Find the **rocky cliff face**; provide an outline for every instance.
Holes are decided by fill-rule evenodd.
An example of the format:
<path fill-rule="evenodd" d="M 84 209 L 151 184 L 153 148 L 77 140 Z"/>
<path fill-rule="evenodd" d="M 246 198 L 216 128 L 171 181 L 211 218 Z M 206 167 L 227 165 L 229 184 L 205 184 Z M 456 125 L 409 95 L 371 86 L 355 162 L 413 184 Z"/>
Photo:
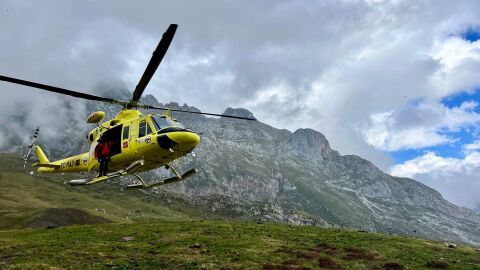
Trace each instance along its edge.
<path fill-rule="evenodd" d="M 190 155 L 176 164 L 182 171 L 194 167 L 199 170 L 198 175 L 186 181 L 146 192 L 157 196 L 201 208 L 218 216 L 285 222 L 289 223 L 348 227 L 382 232 L 458 241 L 480 245 L 480 216 L 469 210 L 449 203 L 436 191 L 412 179 L 393 177 L 381 171 L 370 162 L 359 157 L 350 155 L 343 156 L 331 149 L 324 135 L 312 129 L 300 129 L 294 132 L 277 129 L 260 122 L 222 118 L 210 118 L 199 115 L 175 113 L 175 117 L 191 129 L 202 133 L 202 144 L 197 148 L 195 157 Z M 48 142 L 47 148 L 58 158 L 69 152 L 85 150 L 88 144 L 84 138 L 88 130 L 82 130 L 81 134 L 75 130 L 60 134 L 57 142 Z M 101 109 L 107 111 L 107 116 L 113 116 L 118 107 L 89 104 L 86 108 L 91 111 Z M 224 114 L 253 117 L 249 110 L 228 108 Z M 145 178 L 153 180 L 164 176 L 166 172 L 160 169 L 146 174 Z M 71 136 L 84 141 L 83 146 L 60 143 Z M 199 111 L 192 107 L 170 103 L 163 106 Z M 147 95 L 144 100 L 147 104 L 160 105 L 153 96 Z"/>
<path fill-rule="evenodd" d="M 328 141 L 323 134 L 311 129 L 299 129 L 292 133 L 286 130 L 276 129 L 260 122 L 208 118 L 195 115 L 177 114 L 174 116 L 192 129 L 203 132 L 201 146 L 197 149 L 195 159 L 189 157 L 183 164 L 184 168 L 196 167 L 200 169 L 199 175 L 189 181 L 168 187 L 168 190 L 194 197 L 199 195 L 205 197 L 223 195 L 228 197 L 239 205 L 261 202 L 308 217 L 308 223 L 327 223 L 332 225 L 440 239 L 454 240 L 476 244 L 480 244 L 480 216 L 470 210 L 456 206 L 443 199 L 438 192 L 412 179 L 393 177 L 381 171 L 370 162 L 357 156 L 349 155 L 343 156 L 330 148 Z M 253 117 L 247 110 L 228 108 L 224 114 Z M 184 105 L 183 109 L 196 110 Z M 168 104 L 174 107 L 178 104 Z"/>

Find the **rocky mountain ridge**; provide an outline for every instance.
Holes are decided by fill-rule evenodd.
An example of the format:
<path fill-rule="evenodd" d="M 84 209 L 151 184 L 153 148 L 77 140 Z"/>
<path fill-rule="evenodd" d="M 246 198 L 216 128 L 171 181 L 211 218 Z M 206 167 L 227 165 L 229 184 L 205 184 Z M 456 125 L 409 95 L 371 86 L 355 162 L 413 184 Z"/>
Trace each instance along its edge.
<path fill-rule="evenodd" d="M 331 148 L 324 135 L 312 129 L 299 129 L 294 132 L 278 129 L 257 121 L 235 120 L 224 118 L 212 118 L 194 114 L 171 113 L 188 128 L 202 133 L 202 142 L 195 152 L 195 157 L 190 155 L 175 164 L 184 170 L 196 167 L 200 173 L 187 181 L 145 192 L 175 202 L 190 203 L 219 216 L 300 224 L 347 227 L 430 238 L 450 240 L 480 245 L 480 216 L 471 211 L 448 202 L 436 191 L 412 179 L 393 177 L 381 171 L 369 161 L 353 155 L 341 155 Z M 58 158 L 69 154 L 86 150 L 88 145 L 84 137 L 88 130 L 76 131 L 89 126 L 74 122 L 76 128 L 62 132 L 57 141 L 43 142 L 52 156 Z M 150 94 L 142 100 L 147 104 L 198 111 L 195 107 L 173 103 L 161 104 Z M 111 118 L 119 108 L 115 106 L 87 103 L 85 117 L 92 111 L 103 109 Z M 227 108 L 225 114 L 254 117 L 248 110 Z M 146 173 L 145 178 L 153 180 L 166 175 L 162 169 Z M 73 139 L 84 144 L 67 145 L 61 142 Z M 114 97 L 130 94 L 124 91 Z"/>

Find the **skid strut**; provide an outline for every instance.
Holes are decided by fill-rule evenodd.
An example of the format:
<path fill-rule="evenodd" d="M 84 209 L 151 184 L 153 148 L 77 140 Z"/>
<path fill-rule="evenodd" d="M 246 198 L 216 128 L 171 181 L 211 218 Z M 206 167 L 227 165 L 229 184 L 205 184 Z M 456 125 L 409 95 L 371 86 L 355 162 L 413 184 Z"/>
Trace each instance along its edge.
<path fill-rule="evenodd" d="M 192 169 L 188 171 L 181 175 L 178 172 L 174 167 L 170 165 L 166 165 L 166 167 L 172 171 L 175 175 L 175 176 L 170 178 L 159 181 L 151 184 L 147 184 L 139 175 L 135 174 L 132 174 L 135 176 L 139 179 L 140 183 L 128 185 L 127 188 L 134 189 L 146 188 L 150 188 L 163 185 L 181 181 L 185 180 L 189 177 L 197 173 L 197 169 Z"/>
<path fill-rule="evenodd" d="M 66 182 L 72 186 L 87 185 L 94 184 L 114 178 L 126 175 L 130 173 L 136 168 L 144 165 L 144 160 L 137 160 L 133 162 L 125 169 L 124 169 L 110 173 L 109 172 L 106 176 L 98 177 L 97 177 L 93 179 L 82 179 L 72 180 L 68 182 Z"/>

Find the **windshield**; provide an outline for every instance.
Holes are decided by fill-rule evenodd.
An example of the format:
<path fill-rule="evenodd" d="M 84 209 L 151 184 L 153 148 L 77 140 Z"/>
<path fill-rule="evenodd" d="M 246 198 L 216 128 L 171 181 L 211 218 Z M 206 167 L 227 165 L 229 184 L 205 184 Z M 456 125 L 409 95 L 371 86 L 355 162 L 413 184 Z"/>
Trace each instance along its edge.
<path fill-rule="evenodd" d="M 155 126 L 156 130 L 159 130 L 168 127 L 173 127 L 171 126 L 177 127 L 184 128 L 184 126 L 176 120 L 172 118 L 168 118 L 164 116 L 160 115 L 152 115 L 152 119 Z"/>

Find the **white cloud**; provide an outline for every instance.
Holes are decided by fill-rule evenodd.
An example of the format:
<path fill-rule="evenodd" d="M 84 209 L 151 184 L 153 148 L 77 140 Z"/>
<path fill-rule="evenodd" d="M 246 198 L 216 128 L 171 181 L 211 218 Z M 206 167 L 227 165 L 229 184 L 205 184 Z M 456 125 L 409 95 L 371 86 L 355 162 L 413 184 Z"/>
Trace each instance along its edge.
<path fill-rule="evenodd" d="M 396 165 L 391 168 L 391 174 L 397 176 L 414 178 L 419 180 L 425 184 L 437 190 L 448 200 L 452 202 L 475 210 L 480 211 L 480 177 L 480 152 L 474 151 L 469 153 L 462 158 L 447 158 L 439 156 L 431 151 L 401 164 Z"/>
<path fill-rule="evenodd" d="M 432 84 L 430 96 L 439 98 L 458 91 L 471 91 L 477 87 L 480 83 L 480 76 L 474 72 L 480 70 L 480 41 L 471 42 L 463 39 L 458 36 L 451 36 L 443 40 L 437 40 L 433 46 L 431 54 L 432 58 L 439 63 L 439 68 L 431 78 L 431 84 Z"/>
<path fill-rule="evenodd" d="M 423 102 L 407 106 L 397 111 L 392 111 L 381 113 L 372 114 L 367 125 L 362 130 L 363 135 L 366 142 L 378 149 L 386 151 L 395 151 L 407 149 L 420 149 L 454 142 L 458 140 L 452 135 L 446 135 L 446 133 L 456 132 L 466 128 L 473 127 L 480 122 L 480 114 L 473 111 L 479 104 L 472 101 L 466 101 L 457 107 L 450 108 L 438 102 Z"/>
<path fill-rule="evenodd" d="M 478 83 L 478 44 L 463 41 L 457 36 L 470 26 L 480 25 L 480 1 L 383 1 L 379 0 L 357 1 L 242 1 L 215 3 L 208 1 L 144 1 L 142 5 L 129 1 L 88 1 L 84 2 L 47 0 L 39 2 L 0 1 L 0 44 L 0 73 L 86 91 L 101 80 L 120 80 L 133 89 L 141 75 L 158 40 L 169 23 L 178 23 L 179 27 L 170 49 L 146 91 L 164 102 L 174 101 L 195 106 L 204 111 L 221 112 L 227 107 L 248 107 L 260 120 L 275 126 L 292 130 L 308 126 L 326 134 L 332 146 L 344 154 L 356 154 L 366 158 L 383 168 L 388 168 L 392 161 L 371 145 L 395 148 L 404 147 L 381 138 L 372 138 L 370 145 L 364 141 L 362 124 L 376 113 L 397 111 L 411 101 L 419 98 L 434 99 L 472 87 Z M 421 136 L 437 143 L 449 142 L 455 139 L 441 134 L 427 125 L 420 124 L 422 128 L 404 133 L 396 142 L 420 137 L 413 145 L 427 145 Z M 0 85 L 2 93 L 20 88 Z M 12 94 L 0 106 L 14 98 L 23 99 Z"/>
<path fill-rule="evenodd" d="M 467 144 L 463 146 L 464 151 L 466 152 L 470 152 L 474 150 L 480 150 L 480 140 L 475 140 L 473 143 Z"/>
<path fill-rule="evenodd" d="M 414 98 L 437 98 L 442 95 L 459 91 L 459 85 L 452 82 L 461 67 L 466 77 L 473 78 L 478 73 L 467 53 L 464 58 L 466 62 L 447 69 L 451 62 L 444 52 L 447 48 L 453 48 L 451 34 L 458 35 L 466 26 L 480 22 L 474 10 L 480 6 L 475 2 L 467 2 L 463 4 L 444 2 L 439 3 L 395 1 L 336 1 L 328 2 L 306 1 L 280 2 L 255 2 L 213 6 L 203 3 L 203 7 L 192 8 L 196 14 L 186 14 L 175 18 L 180 26 L 171 49 L 148 90 L 165 100 L 171 100 L 196 106 L 205 111 L 222 112 L 226 106 L 248 107 L 259 119 L 275 126 L 292 130 L 302 127 L 310 127 L 325 133 L 334 148 L 345 154 L 358 154 L 385 168 L 392 163 L 389 158 L 364 141 L 360 125 L 374 113 L 397 110 Z M 151 25 L 159 25 L 160 19 L 151 19 L 148 10 L 140 19 L 129 13 L 129 5 L 123 5 L 112 10 L 115 18 L 128 25 L 135 25 L 149 34 L 153 33 Z M 403 134 L 404 137 L 417 137 L 417 133 L 425 134 L 439 143 L 452 142 L 452 138 L 440 135 L 433 138 L 434 130 L 428 132 L 422 130 Z M 181 69 L 175 68 L 188 60 L 212 54 L 214 59 L 207 65 L 187 65 Z M 231 79 L 218 84 L 212 84 L 210 78 L 227 73 Z M 179 9 L 177 4 L 157 10 Z M 136 75 L 142 72 L 143 66 L 139 65 Z M 129 85 L 136 84 L 134 75 Z"/>

